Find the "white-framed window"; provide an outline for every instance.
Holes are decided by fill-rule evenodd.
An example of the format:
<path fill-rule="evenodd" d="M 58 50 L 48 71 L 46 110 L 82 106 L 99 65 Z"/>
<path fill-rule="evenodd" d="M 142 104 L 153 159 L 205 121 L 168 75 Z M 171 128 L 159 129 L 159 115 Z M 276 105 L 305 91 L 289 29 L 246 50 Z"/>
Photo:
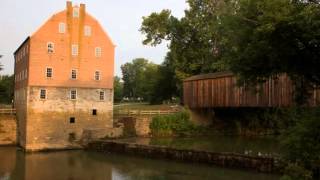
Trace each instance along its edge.
<path fill-rule="evenodd" d="M 100 101 L 104 101 L 105 99 L 105 91 L 99 91 L 99 97 Z"/>
<path fill-rule="evenodd" d="M 48 42 L 47 45 L 47 52 L 49 53 L 53 53 L 54 51 L 54 43 L 50 42 Z"/>
<path fill-rule="evenodd" d="M 53 74 L 53 69 L 49 67 L 47 68 L 46 69 L 46 77 L 48 78 L 52 78 Z"/>
<path fill-rule="evenodd" d="M 77 70 L 76 69 L 72 69 L 71 72 L 71 79 L 75 80 L 76 78 L 77 80 Z"/>
<path fill-rule="evenodd" d="M 101 79 L 100 75 L 101 77 L 100 72 L 101 71 L 95 71 L 94 78 L 97 82 L 98 81 Z"/>
<path fill-rule="evenodd" d="M 77 98 L 77 90 L 76 89 L 72 89 L 71 91 L 70 89 L 70 99 L 72 100 L 76 100 Z"/>
<path fill-rule="evenodd" d="M 73 17 L 74 17 L 78 18 L 79 16 L 79 8 L 78 7 L 74 7 L 73 10 Z"/>
<path fill-rule="evenodd" d="M 65 23 L 61 22 L 59 24 L 59 33 L 65 33 Z"/>
<path fill-rule="evenodd" d="M 91 26 L 85 25 L 84 28 L 84 35 L 87 36 L 91 36 Z"/>
<path fill-rule="evenodd" d="M 78 45 L 77 44 L 73 44 L 72 47 L 72 56 L 77 56 L 78 54 Z"/>
<path fill-rule="evenodd" d="M 46 93 L 46 89 L 40 89 L 40 99 L 46 99 L 47 98 L 46 95 L 47 97 Z"/>
<path fill-rule="evenodd" d="M 95 50 L 95 56 L 97 57 L 101 57 L 102 53 L 101 47 L 96 47 Z"/>

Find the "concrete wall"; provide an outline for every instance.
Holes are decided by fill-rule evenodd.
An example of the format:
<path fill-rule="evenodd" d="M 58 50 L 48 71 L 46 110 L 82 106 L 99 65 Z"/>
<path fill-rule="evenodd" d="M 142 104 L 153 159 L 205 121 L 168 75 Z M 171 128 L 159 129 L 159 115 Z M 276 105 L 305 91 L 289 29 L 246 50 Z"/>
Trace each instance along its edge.
<path fill-rule="evenodd" d="M 16 143 L 16 123 L 16 119 L 14 115 L 0 115 L 0 145 L 15 145 Z"/>
<path fill-rule="evenodd" d="M 97 138 L 105 137 L 113 126 L 113 117 L 112 93 L 106 93 L 105 101 L 99 101 L 99 93 L 100 89 L 89 89 L 81 88 L 77 89 L 77 100 L 70 100 L 69 95 L 70 88 L 46 88 L 47 92 L 47 99 L 43 100 L 40 99 L 40 91 L 41 87 L 32 87 L 29 89 L 28 104 L 28 110 L 26 122 L 26 144 L 24 148 L 31 151 L 37 150 L 50 149 L 71 148 L 80 147 L 80 143 L 84 128 L 85 129 L 89 130 L 101 129 L 105 129 L 105 134 L 100 132 Z M 75 123 L 70 123 L 70 118 L 75 117 Z M 97 109 L 97 115 L 92 114 L 93 109 Z M 107 92 L 112 90 L 103 89 Z"/>

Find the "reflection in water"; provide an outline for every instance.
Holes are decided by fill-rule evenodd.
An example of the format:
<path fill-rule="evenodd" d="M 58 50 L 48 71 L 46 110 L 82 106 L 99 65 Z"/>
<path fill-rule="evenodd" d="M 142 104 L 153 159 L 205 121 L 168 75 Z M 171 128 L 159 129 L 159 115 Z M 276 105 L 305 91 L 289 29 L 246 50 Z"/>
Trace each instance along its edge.
<path fill-rule="evenodd" d="M 154 160 L 124 156 L 120 155 L 81 151 L 67 151 L 44 153 L 25 154 L 21 151 L 17 151 L 16 148 L 2 147 L 0 150 L 0 179 L 35 180 L 87 180 L 138 180 L 142 179 L 151 180 L 189 180 L 198 179 L 203 180 L 207 179 L 222 180 L 257 180 L 273 180 L 278 178 L 277 176 L 236 170 L 224 169 L 210 166 L 195 164 L 187 164 L 158 160 Z"/>

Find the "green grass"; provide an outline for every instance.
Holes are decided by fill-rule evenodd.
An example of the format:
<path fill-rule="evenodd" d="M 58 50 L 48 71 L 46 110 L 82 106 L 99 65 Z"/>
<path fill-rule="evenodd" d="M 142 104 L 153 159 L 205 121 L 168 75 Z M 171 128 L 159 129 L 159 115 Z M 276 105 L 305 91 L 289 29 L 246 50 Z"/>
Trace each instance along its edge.
<path fill-rule="evenodd" d="M 179 108 L 179 106 L 171 105 L 173 104 L 167 105 L 168 104 L 156 105 L 151 105 L 147 103 L 125 103 L 123 104 L 115 104 L 114 106 L 114 110 L 172 110 L 176 108 Z"/>

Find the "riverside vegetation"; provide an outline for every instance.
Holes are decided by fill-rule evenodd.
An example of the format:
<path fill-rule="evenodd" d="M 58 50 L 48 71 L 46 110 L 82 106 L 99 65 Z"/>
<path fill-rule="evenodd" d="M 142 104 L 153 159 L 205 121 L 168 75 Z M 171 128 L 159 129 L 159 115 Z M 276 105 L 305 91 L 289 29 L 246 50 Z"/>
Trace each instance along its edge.
<path fill-rule="evenodd" d="M 217 116 L 221 118 L 224 116 L 224 120 L 227 127 L 221 128 L 228 131 L 223 131 L 221 132 L 230 134 L 230 130 L 235 134 L 240 133 L 242 128 L 251 131 L 250 135 L 260 135 L 259 132 L 269 130 L 268 132 L 272 135 L 276 135 L 280 139 L 282 152 L 282 159 L 288 164 L 283 171 L 284 175 L 281 180 L 307 180 L 319 177 L 320 163 L 320 136 L 320 108 L 288 108 L 258 109 L 250 110 L 246 109 L 242 111 L 240 110 L 218 110 Z M 159 137 L 178 136 L 194 136 L 207 135 L 207 134 L 217 130 L 215 127 L 205 127 L 196 125 L 191 121 L 189 111 L 185 109 L 183 111 L 175 114 L 154 117 L 150 125 L 150 128 L 153 136 Z M 263 133 L 262 136 L 267 134 Z"/>

